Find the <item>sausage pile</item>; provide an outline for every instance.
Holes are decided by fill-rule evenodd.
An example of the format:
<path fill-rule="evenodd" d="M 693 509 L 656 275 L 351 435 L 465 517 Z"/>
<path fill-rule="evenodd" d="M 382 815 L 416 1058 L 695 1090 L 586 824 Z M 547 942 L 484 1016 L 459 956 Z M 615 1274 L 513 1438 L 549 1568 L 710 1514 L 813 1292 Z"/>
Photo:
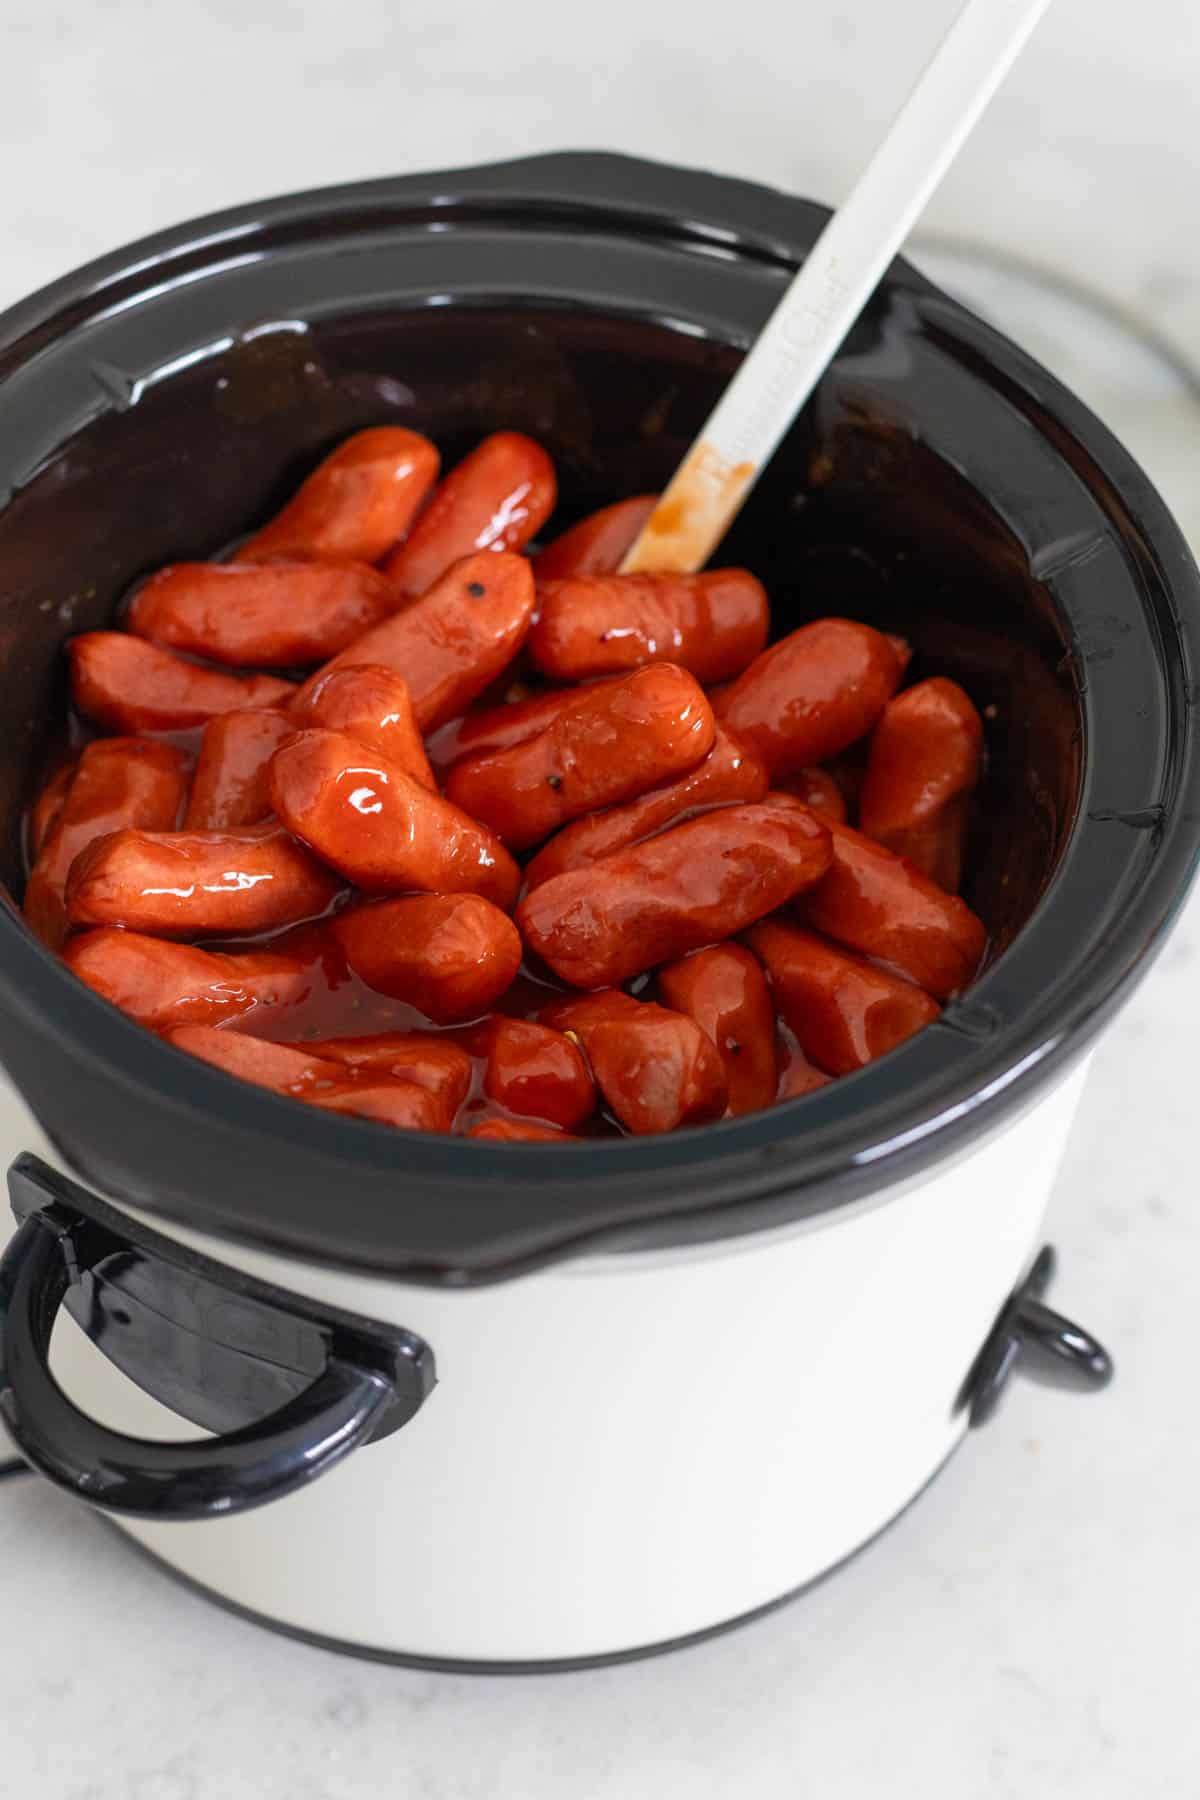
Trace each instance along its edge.
<path fill-rule="evenodd" d="M 975 975 L 985 948 L 985 928 L 958 895 L 970 795 L 980 773 L 983 728 L 970 698 L 947 678 L 903 686 L 909 654 L 905 641 L 844 618 L 818 618 L 770 644 L 768 597 L 752 573 L 732 568 L 696 575 L 614 573 L 655 503 L 651 495 L 617 502 L 530 554 L 556 503 L 555 471 L 544 449 L 518 433 L 495 433 L 440 480 L 436 447 L 406 428 L 361 431 L 326 458 L 276 517 L 225 560 L 166 567 L 136 588 L 116 630 L 85 633 L 68 645 L 74 706 L 93 736 L 45 784 L 28 814 L 27 923 L 89 987 L 183 1051 L 309 1105 L 402 1127 L 501 1140 L 662 1131 L 762 1109 L 866 1065 L 920 1029 Z"/>

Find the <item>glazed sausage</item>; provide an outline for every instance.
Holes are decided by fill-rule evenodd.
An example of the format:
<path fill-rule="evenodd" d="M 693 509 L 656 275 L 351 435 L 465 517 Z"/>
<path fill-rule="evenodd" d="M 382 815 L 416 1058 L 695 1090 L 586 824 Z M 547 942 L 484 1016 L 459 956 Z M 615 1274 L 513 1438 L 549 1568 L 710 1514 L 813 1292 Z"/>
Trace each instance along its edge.
<path fill-rule="evenodd" d="M 473 894 L 413 895 L 343 912 L 328 927 L 352 971 L 370 988 L 412 1005 L 435 1023 L 447 1023 L 479 1016 L 487 1011 L 513 981 L 521 961 L 521 942 L 512 921 L 495 906 Z"/>
<path fill-rule="evenodd" d="M 840 944 L 887 964 L 940 1000 L 965 987 L 977 970 L 988 940 L 984 925 L 959 897 L 948 895 L 908 862 L 851 828 L 830 824 L 834 854 L 827 873 L 802 903 L 803 918 L 810 926 Z"/>
<path fill-rule="evenodd" d="M 847 1074 L 882 1056 L 934 1020 L 941 1009 L 922 989 L 839 949 L 810 932 L 771 919 L 754 926 L 747 935 L 749 945 L 767 969 L 776 1006 L 807 1057 L 832 1076 Z"/>
<path fill-rule="evenodd" d="M 947 892 L 956 893 L 960 884 L 967 797 L 979 779 L 983 739 L 982 720 L 966 692 L 956 683 L 943 677 L 918 683 L 888 703 L 874 731 L 860 799 L 859 824 L 863 833 L 909 860 Z"/>
<path fill-rule="evenodd" d="M 270 706 L 286 700 L 296 692 L 294 684 L 266 674 L 239 675 L 190 663 L 173 652 L 123 632 L 98 631 L 79 635 L 68 644 L 73 699 L 80 713 L 110 730 L 130 733 L 188 728 L 205 724 L 210 719 L 231 710 Z"/>
<path fill-rule="evenodd" d="M 172 746 L 134 738 L 113 738 L 89 743 L 82 753 L 57 818 L 30 875 L 24 898 L 24 915 L 31 928 L 48 946 L 59 947 L 68 927 L 65 895 L 67 880 L 76 858 L 97 838 L 127 826 L 170 830 L 176 826 L 186 791 L 187 758 Z"/>
<path fill-rule="evenodd" d="M 345 734 L 319 730 L 299 731 L 276 752 L 270 769 L 273 807 L 290 831 L 354 884 L 372 894 L 412 890 L 443 893 L 478 892 L 507 910 L 516 898 L 520 871 L 499 840 L 452 804 L 421 786 L 404 770 Z"/>
<path fill-rule="evenodd" d="M 482 1088 L 487 1097 L 510 1112 L 570 1131 L 590 1117 L 596 1105 L 595 1089 L 585 1061 L 576 1043 L 561 1033 L 537 1022 L 495 1015 L 471 1037 L 472 1047 L 486 1058 Z"/>
<path fill-rule="evenodd" d="M 524 868 L 524 881 L 527 892 L 555 875 L 590 865 L 637 842 L 686 817 L 723 804 L 760 801 L 767 793 L 767 775 L 759 759 L 743 749 L 725 728 L 718 725 L 709 755 L 680 779 L 651 790 L 636 799 L 577 820 L 560 830 Z"/>
<path fill-rule="evenodd" d="M 217 933 L 232 936 L 280 928 L 323 914 L 342 887 L 339 881 L 273 820 L 263 825 L 225 832 L 151 832 L 125 828 L 94 840 L 73 862 L 66 889 L 67 914 L 73 926 L 120 925 L 152 935 L 188 937 Z"/>
<path fill-rule="evenodd" d="M 617 990 L 553 1003 L 541 1010 L 539 1020 L 576 1038 L 584 1049 L 594 1078 L 612 1114 L 633 1134 L 661 1133 L 719 1118 L 725 1109 L 727 1094 L 722 1061 L 711 1041 L 694 1020 L 650 1002 L 640 1002 Z"/>
<path fill-rule="evenodd" d="M 711 707 L 695 680 L 682 669 L 665 664 L 637 671 L 622 680 L 587 692 L 535 735 L 511 747 L 456 763 L 446 782 L 446 798 L 489 827 L 510 847 L 521 850 L 539 842 L 560 826 L 594 808 L 626 801 L 695 767 L 711 750 L 715 729 Z"/>
<path fill-rule="evenodd" d="M 836 779 L 827 770 L 817 767 L 804 767 L 792 774 L 778 778 L 775 783 L 776 790 L 792 794 L 820 816 L 843 824 L 846 819 L 846 805 L 842 791 Z"/>
<path fill-rule="evenodd" d="M 436 791 L 436 784 L 415 719 L 407 684 L 395 670 L 379 664 L 347 664 L 330 669 L 318 677 L 290 707 L 290 716 L 299 727 L 318 727 L 343 734 L 380 753 L 430 791 Z"/>
<path fill-rule="evenodd" d="M 94 991 L 144 1025 L 159 1031 L 190 1024 L 216 1024 L 261 1009 L 275 1009 L 299 1002 L 311 988 L 313 976 L 299 957 L 276 953 L 231 954 L 208 951 L 117 928 L 99 927 L 71 938 L 62 953 L 65 964 Z"/>
<path fill-rule="evenodd" d="M 495 706 L 473 710 L 441 729 L 428 746 L 430 757 L 435 766 L 447 771 L 459 761 L 505 749 L 529 739 L 554 722 L 566 711 L 621 677 L 583 686 L 555 687 Z"/>
<path fill-rule="evenodd" d="M 534 572 L 538 583 L 570 577 L 615 574 L 657 503 L 658 495 L 641 495 L 619 501 L 590 514 L 542 549 L 534 560 Z"/>
<path fill-rule="evenodd" d="M 493 1117 L 484 1120 L 472 1126 L 465 1135 L 470 1138 L 497 1141 L 572 1141 L 572 1135 L 559 1129 L 521 1120 L 515 1120 Z"/>
<path fill-rule="evenodd" d="M 186 831 L 222 831 L 261 823 L 271 812 L 269 773 L 271 755 L 295 729 L 286 714 L 273 709 L 249 709 L 226 713 L 209 721 L 203 732 L 183 825 Z"/>
<path fill-rule="evenodd" d="M 402 596 L 414 598 L 426 593 L 457 561 L 478 551 L 518 551 L 534 537 L 554 508 L 557 493 L 554 467 L 548 455 L 534 440 L 515 432 L 499 432 L 487 438 L 442 480 L 404 542 L 398 546 L 384 565 L 385 572 Z"/>
<path fill-rule="evenodd" d="M 898 685 L 901 673 L 898 657 L 887 637 L 871 628 L 845 619 L 827 618 L 803 626 L 764 651 L 721 697 L 717 713 L 737 736 L 761 757 L 773 777 L 822 761 L 841 752 L 871 729 Z"/>
<path fill-rule="evenodd" d="M 436 1095 L 413 1082 L 398 1079 L 346 1081 L 339 1085 L 305 1090 L 299 1096 L 306 1104 L 325 1110 L 368 1120 L 402 1129 L 440 1133 L 449 1130 L 450 1124 L 443 1105 Z"/>
<path fill-rule="evenodd" d="M 160 645 L 232 666 L 272 667 L 311 664 L 334 656 L 395 609 L 395 594 L 387 580 L 371 566 L 310 563 L 232 564 L 188 563 L 169 566 L 150 578 L 132 598 L 125 621 L 130 632 Z"/>
<path fill-rule="evenodd" d="M 176 1047 L 246 1081 L 295 1097 L 319 1085 L 343 1084 L 346 1078 L 344 1069 L 335 1062 L 324 1060 L 307 1047 L 281 1044 L 217 1026 L 192 1025 L 175 1028 L 165 1033 L 166 1040 Z"/>
<path fill-rule="evenodd" d="M 524 896 L 516 916 L 524 941 L 568 985 L 583 988 L 613 987 L 655 966 L 739 932 L 819 880 L 829 867 L 831 853 L 828 829 L 797 803 L 786 810 L 767 801 L 711 811 L 593 865 L 551 878 Z"/>
<path fill-rule="evenodd" d="M 521 647 L 529 628 L 534 606 L 534 587 L 529 562 L 522 556 L 484 553 L 457 562 L 425 595 L 367 633 L 330 665 L 378 663 L 395 669 L 407 682 L 419 730 L 427 734 L 460 713 L 503 672 Z M 320 673 L 299 694 L 298 705 L 308 704 Z"/>
<path fill-rule="evenodd" d="M 728 1090 L 728 1112 L 734 1116 L 766 1108 L 775 1099 L 779 1076 L 775 1018 L 763 970 L 753 955 L 741 945 L 726 943 L 701 950 L 658 971 L 658 990 L 666 1006 L 695 1020 L 717 1048 L 723 1062 Z"/>
<path fill-rule="evenodd" d="M 450 1122 L 469 1093 L 473 1073 L 471 1057 L 465 1049 L 443 1037 L 423 1031 L 382 1033 L 355 1038 L 316 1040 L 303 1044 L 309 1054 L 340 1066 L 342 1078 L 347 1067 L 359 1078 L 395 1077 L 425 1088 L 440 1101 Z"/>
<path fill-rule="evenodd" d="M 377 563 L 404 534 L 437 477 L 441 458 L 430 440 L 403 427 L 385 426 L 367 429 L 349 437 L 318 465 L 280 512 L 236 551 L 235 563 L 295 560 Z"/>
<path fill-rule="evenodd" d="M 662 573 L 573 577 L 538 584 L 538 614 L 528 644 L 535 666 L 554 680 L 579 680 L 622 672 L 656 662 L 672 662 L 690 671 L 701 683 L 723 682 L 742 673 L 766 645 L 769 626 L 767 595 L 756 577 L 741 569 L 728 569 L 689 575 Z"/>
<path fill-rule="evenodd" d="M 26 840 L 30 862 L 35 861 L 44 847 L 59 817 L 77 767 L 77 758 L 60 767 L 42 786 L 28 811 Z"/>

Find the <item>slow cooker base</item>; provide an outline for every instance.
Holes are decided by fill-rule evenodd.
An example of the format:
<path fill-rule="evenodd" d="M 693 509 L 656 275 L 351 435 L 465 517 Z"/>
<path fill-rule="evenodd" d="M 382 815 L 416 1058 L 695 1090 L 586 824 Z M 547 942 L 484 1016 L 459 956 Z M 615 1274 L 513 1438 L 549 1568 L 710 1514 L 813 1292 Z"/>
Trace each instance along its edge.
<path fill-rule="evenodd" d="M 342 1656 L 396 1667 L 453 1674 L 493 1676 L 565 1674 L 634 1662 L 688 1649 L 751 1625 L 803 1598 L 871 1550 L 917 1505 L 947 1467 L 964 1440 L 960 1437 L 940 1464 L 903 1506 L 860 1544 L 815 1577 L 765 1603 L 719 1623 L 674 1638 L 593 1655 L 545 1659 L 489 1660 L 437 1657 L 365 1645 L 292 1626 L 238 1602 L 183 1572 L 126 1530 L 118 1520 L 98 1515 L 132 1550 L 183 1589 L 246 1622 L 293 1641 Z"/>

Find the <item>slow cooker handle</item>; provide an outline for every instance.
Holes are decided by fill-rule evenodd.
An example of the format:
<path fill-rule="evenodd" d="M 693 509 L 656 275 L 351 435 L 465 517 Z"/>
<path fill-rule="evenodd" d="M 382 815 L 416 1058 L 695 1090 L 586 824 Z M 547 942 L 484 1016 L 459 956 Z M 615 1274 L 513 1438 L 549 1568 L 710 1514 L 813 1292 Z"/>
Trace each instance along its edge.
<path fill-rule="evenodd" d="M 324 1369 L 298 1394 L 257 1422 L 207 1438 L 174 1443 L 143 1439 L 112 1430 L 78 1408 L 50 1374 L 48 1356 L 55 1319 L 67 1292 L 102 1260 L 127 1247 L 104 1225 L 54 1201 L 29 1211 L 0 1261 L 0 1416 L 25 1460 L 53 1483 L 109 1512 L 156 1520 L 189 1520 L 228 1516 L 285 1496 L 336 1466 L 353 1450 L 412 1416 L 433 1384 L 432 1359 L 420 1340 L 399 1331 L 405 1369 L 389 1368 L 386 1346 L 336 1330 L 330 1332 Z M 35 1158 L 22 1157 L 12 1173 L 34 1166 L 52 1176 Z M 426 1353 L 425 1366 L 414 1369 L 413 1343 Z"/>
<path fill-rule="evenodd" d="M 1026 1277 L 1006 1302 L 969 1373 L 960 1400 L 967 1410 L 969 1426 L 978 1428 L 992 1417 L 1010 1378 L 1017 1368 L 1046 1384 L 1082 1391 L 1103 1389 L 1113 1378 L 1113 1362 L 1107 1351 L 1089 1332 L 1047 1306 L 1042 1298 L 1056 1270 L 1057 1258 L 1052 1245 L 1043 1246 Z"/>

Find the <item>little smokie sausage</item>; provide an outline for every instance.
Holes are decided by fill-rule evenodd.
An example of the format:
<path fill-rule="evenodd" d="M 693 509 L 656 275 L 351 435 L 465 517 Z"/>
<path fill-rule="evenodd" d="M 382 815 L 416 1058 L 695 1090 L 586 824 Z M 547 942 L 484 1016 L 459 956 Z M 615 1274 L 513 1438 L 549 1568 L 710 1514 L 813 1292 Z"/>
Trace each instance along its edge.
<path fill-rule="evenodd" d="M 97 838 L 127 826 L 174 829 L 186 794 L 187 759 L 172 746 L 134 738 L 95 740 L 84 748 L 56 819 L 32 871 L 24 898 L 24 917 L 42 941 L 57 949 L 68 928 L 65 895 L 67 880 L 76 858 Z"/>
<path fill-rule="evenodd" d="M 73 863 L 66 889 L 67 913 L 73 925 L 120 925 L 153 935 L 188 937 L 218 933 L 231 936 L 281 928 L 322 914 L 341 890 L 341 883 L 275 820 L 266 824 L 227 832 L 151 832 L 125 828 L 95 840 Z"/>
<path fill-rule="evenodd" d="M 286 559 L 377 563 L 404 534 L 437 477 L 440 460 L 436 448 L 426 437 L 402 427 L 385 426 L 366 429 L 345 440 L 313 471 L 282 510 L 235 553 L 235 563 L 256 563 Z"/>
<path fill-rule="evenodd" d="M 776 1006 L 807 1057 L 832 1076 L 847 1074 L 882 1056 L 934 1020 L 941 1009 L 922 989 L 839 949 L 802 928 L 769 920 L 754 926 L 746 939 L 768 972 Z"/>
<path fill-rule="evenodd" d="M 579 1039 L 595 1080 L 612 1114 L 633 1134 L 660 1133 L 717 1119 L 725 1110 L 727 1094 L 722 1061 L 713 1043 L 692 1019 L 651 1002 L 638 1001 L 617 990 L 555 1002 L 541 1010 L 540 1021 Z"/>
<path fill-rule="evenodd" d="M 297 563 L 255 565 L 188 563 L 169 566 L 150 578 L 134 595 L 125 618 L 129 631 L 160 645 L 232 666 L 271 667 L 311 664 L 334 656 L 395 609 L 395 595 L 386 578 L 368 565 Z"/>
<path fill-rule="evenodd" d="M 511 747 L 456 763 L 446 782 L 446 798 L 489 827 L 511 848 L 524 849 L 542 840 L 560 826 L 594 808 L 627 800 L 696 766 L 711 750 L 715 728 L 711 708 L 697 682 L 683 670 L 667 664 L 640 670 L 619 681 L 589 691 L 535 735 Z"/>
<path fill-rule="evenodd" d="M 833 855 L 827 872 L 801 905 L 804 919 L 812 928 L 853 950 L 887 964 L 940 1000 L 966 987 L 977 970 L 988 940 L 984 925 L 959 897 L 948 895 L 908 862 L 850 827 L 831 824 Z"/>
<path fill-rule="evenodd" d="M 908 859 L 947 892 L 956 893 L 960 884 L 967 797 L 979 778 L 983 738 L 981 717 L 966 692 L 956 682 L 938 677 L 918 683 L 888 703 L 874 731 L 859 803 L 859 827 L 865 834 Z"/>
<path fill-rule="evenodd" d="M 514 684 L 522 696 L 497 705 L 472 709 L 437 732 L 427 746 L 431 762 L 436 768 L 446 772 L 460 761 L 510 747 L 525 741 L 553 723 L 564 713 L 582 702 L 590 704 L 597 691 L 615 684 L 623 677 L 613 677 L 603 681 L 564 687 L 552 687 L 532 693 Z"/>
<path fill-rule="evenodd" d="M 489 831 L 384 757 L 342 733 L 312 730 L 299 732 L 276 752 L 270 768 L 273 807 L 290 831 L 350 881 L 372 894 L 414 890 L 443 893 L 478 892 L 505 909 L 513 904 L 519 885 L 519 870 L 510 855 Z"/>
<path fill-rule="evenodd" d="M 212 718 L 235 709 L 267 707 L 286 700 L 296 692 L 294 684 L 266 674 L 240 675 L 191 663 L 173 652 L 126 633 L 100 630 L 74 637 L 68 645 L 73 699 L 80 713 L 114 732 L 160 731 L 201 726 Z"/>
<path fill-rule="evenodd" d="M 603 575 L 616 572 L 658 502 L 658 495 L 640 495 L 616 502 L 584 518 L 541 550 L 534 560 L 534 572 L 538 582 L 577 576 Z"/>
<path fill-rule="evenodd" d="M 323 1059 L 308 1049 L 274 1043 L 216 1027 L 183 1027 L 166 1034 L 171 1044 L 245 1080 L 317 1106 L 410 1129 L 449 1131 L 458 1103 L 398 1074 L 347 1074 L 346 1068 L 337 1062 Z"/>
<path fill-rule="evenodd" d="M 183 826 L 187 831 L 220 831 L 262 823 L 271 813 L 269 767 L 274 752 L 295 728 L 286 714 L 273 709 L 247 709 L 222 714 L 204 726 Z"/>
<path fill-rule="evenodd" d="M 766 645 L 769 623 L 767 595 L 760 582 L 745 570 L 729 569 L 697 574 L 658 573 L 572 577 L 538 584 L 538 615 L 528 643 L 535 666 L 554 680 L 579 680 L 618 673 L 655 662 L 672 662 L 686 668 L 704 683 L 725 681 L 742 673 Z"/>
<path fill-rule="evenodd" d="M 468 1138 L 495 1141 L 572 1141 L 571 1134 L 559 1129 L 521 1120 L 512 1120 L 495 1117 L 486 1119 L 471 1127 L 465 1134 Z"/>
<path fill-rule="evenodd" d="M 773 778 L 835 756 L 871 729 L 900 682 L 901 668 L 897 652 L 884 634 L 847 619 L 827 618 L 805 625 L 762 652 L 716 703 L 718 714 L 736 735 L 762 758 Z"/>
<path fill-rule="evenodd" d="M 309 1054 L 340 1066 L 340 1071 L 351 1070 L 357 1078 L 399 1078 L 426 1089 L 440 1101 L 450 1122 L 469 1093 L 473 1074 L 471 1057 L 466 1050 L 444 1038 L 426 1031 L 380 1033 L 361 1037 L 306 1041 L 303 1047 Z"/>
<path fill-rule="evenodd" d="M 396 1078 L 385 1080 L 346 1081 L 341 1084 L 305 1090 L 298 1096 L 310 1106 L 407 1130 L 443 1132 L 449 1129 L 443 1105 L 434 1094 L 412 1082 Z"/>
<path fill-rule="evenodd" d="M 597 1104 L 595 1090 L 586 1062 L 576 1043 L 560 1032 L 537 1022 L 495 1015 L 470 1035 L 471 1048 L 486 1058 L 482 1090 L 488 1098 L 511 1113 L 534 1118 L 569 1131 L 589 1118 Z"/>
<path fill-rule="evenodd" d="M 62 765 L 43 785 L 28 811 L 26 840 L 30 862 L 35 861 L 43 848 L 60 814 L 77 767 L 76 759 Z"/>
<path fill-rule="evenodd" d="M 495 906 L 473 894 L 416 895 L 344 911 L 328 927 L 352 971 L 371 989 L 412 1005 L 437 1024 L 469 1019 L 486 1012 L 512 982 L 521 961 L 521 942 L 512 921 Z"/>
<path fill-rule="evenodd" d="M 624 804 L 576 820 L 559 831 L 524 868 L 524 881 L 527 892 L 557 874 L 588 866 L 651 835 L 682 818 L 727 803 L 760 801 L 767 794 L 767 774 L 758 758 L 743 749 L 725 729 L 718 724 L 710 753 L 696 767 L 675 781 L 653 789 Z"/>
<path fill-rule="evenodd" d="M 775 1099 L 779 1073 L 774 1012 L 763 970 L 753 955 L 742 946 L 728 943 L 705 948 L 658 971 L 658 991 L 667 1006 L 693 1019 L 713 1042 L 723 1060 L 728 1090 L 728 1111 L 734 1116 L 766 1108 Z"/>
<path fill-rule="evenodd" d="M 820 879 L 829 866 L 830 846 L 828 829 L 796 802 L 786 810 L 767 801 L 711 811 L 591 866 L 554 877 L 524 896 L 516 916 L 525 943 L 567 984 L 585 989 L 615 986 L 651 968 L 739 932 Z"/>
<path fill-rule="evenodd" d="M 395 669 L 406 680 L 419 730 L 426 734 L 458 715 L 504 671 L 523 644 L 533 615 L 534 587 L 530 565 L 523 556 L 481 553 L 461 560 L 423 596 L 365 634 L 329 666 L 377 663 Z M 312 678 L 298 696 L 297 705 L 304 707 L 325 670 Z"/>
<path fill-rule="evenodd" d="M 173 1046 L 254 1084 L 296 1097 L 319 1084 L 343 1084 L 346 1078 L 344 1069 L 334 1062 L 324 1060 L 308 1048 L 281 1044 L 217 1026 L 193 1025 L 177 1027 L 163 1034 Z"/>
<path fill-rule="evenodd" d="M 211 952 L 118 928 L 100 927 L 74 936 L 62 951 L 64 963 L 90 988 L 142 1024 L 158 1032 L 186 1024 L 216 1024 L 260 1009 L 269 1010 L 299 1002 L 310 991 L 313 975 L 299 957 L 267 952 L 236 954 Z"/>
<path fill-rule="evenodd" d="M 556 500 L 556 478 L 550 457 L 534 440 L 515 432 L 499 432 L 487 438 L 442 480 L 404 542 L 398 546 L 384 565 L 385 573 L 402 596 L 414 598 L 427 592 L 456 561 L 477 551 L 519 551 L 529 542 L 551 514 Z"/>
<path fill-rule="evenodd" d="M 436 784 L 415 719 L 407 684 L 396 671 L 380 664 L 349 664 L 333 667 L 315 679 L 293 703 L 289 713 L 297 726 L 319 727 L 344 734 L 381 753 L 430 791 L 436 791 Z"/>

